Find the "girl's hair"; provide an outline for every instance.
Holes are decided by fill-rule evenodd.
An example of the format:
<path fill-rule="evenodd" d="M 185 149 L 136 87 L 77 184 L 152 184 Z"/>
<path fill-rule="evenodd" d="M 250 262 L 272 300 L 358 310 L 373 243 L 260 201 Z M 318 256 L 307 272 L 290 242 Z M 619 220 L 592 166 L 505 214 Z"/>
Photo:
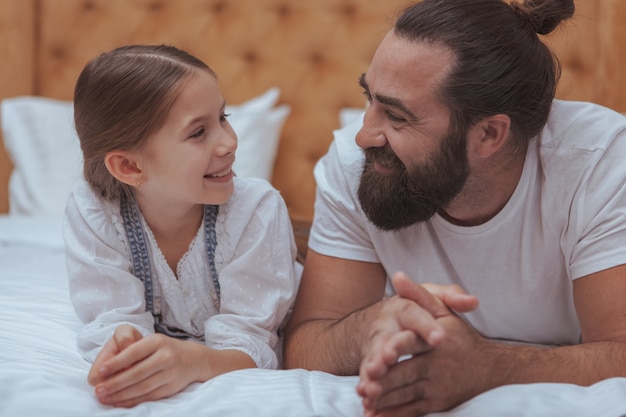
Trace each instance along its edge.
<path fill-rule="evenodd" d="M 441 45 L 451 50 L 455 57 L 455 62 L 443 82 L 439 92 L 439 98 L 451 111 L 451 127 L 465 129 L 484 117 L 496 114 L 507 114 L 511 119 L 511 129 L 517 150 L 523 150 L 528 140 L 539 133 L 547 121 L 560 73 L 559 61 L 541 41 L 537 34 L 549 34 L 563 21 L 574 14 L 574 0 L 526 0 L 522 3 L 508 4 L 501 0 L 425 0 L 407 8 L 397 20 L 394 29 L 396 36 L 412 41 L 426 42 L 435 45 Z"/>
<path fill-rule="evenodd" d="M 122 194 L 132 195 L 131 187 L 117 180 L 110 174 L 105 165 L 105 155 L 111 151 L 140 149 L 148 137 L 160 128 L 186 80 L 198 69 L 217 76 L 205 63 L 186 52 L 172 46 L 162 45 L 130 45 L 102 54 L 88 62 L 77 80 L 74 95 L 74 120 L 84 159 L 84 175 L 88 183 L 99 195 L 109 200 L 119 199 Z"/>

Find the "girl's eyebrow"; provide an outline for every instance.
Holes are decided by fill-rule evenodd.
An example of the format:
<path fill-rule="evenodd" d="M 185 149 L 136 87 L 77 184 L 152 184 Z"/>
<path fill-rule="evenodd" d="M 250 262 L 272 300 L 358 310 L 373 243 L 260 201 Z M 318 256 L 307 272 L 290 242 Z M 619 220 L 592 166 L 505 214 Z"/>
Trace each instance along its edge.
<path fill-rule="evenodd" d="M 205 120 L 207 117 L 203 115 L 203 116 L 194 117 L 193 119 L 189 120 L 189 121 L 186 125 L 188 126 L 199 121 Z M 220 114 L 224 112 L 227 105 L 225 99 L 223 99 L 222 102 L 220 109 Z"/>
<path fill-rule="evenodd" d="M 417 121 L 418 119 L 416 115 L 400 100 L 396 98 L 378 94 L 371 96 L 381 103 L 389 107 L 395 108 L 406 115 L 409 119 L 413 121 Z M 359 85 L 366 91 L 370 93 L 369 87 L 365 78 L 366 73 L 362 73 L 359 79 Z"/>

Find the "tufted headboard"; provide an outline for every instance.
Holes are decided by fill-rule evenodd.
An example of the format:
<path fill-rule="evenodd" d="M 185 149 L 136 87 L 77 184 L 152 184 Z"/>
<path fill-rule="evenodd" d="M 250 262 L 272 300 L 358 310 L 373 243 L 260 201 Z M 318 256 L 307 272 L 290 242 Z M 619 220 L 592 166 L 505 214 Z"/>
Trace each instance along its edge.
<path fill-rule="evenodd" d="M 291 113 L 283 129 L 272 182 L 281 191 L 294 218 L 308 219 L 312 217 L 315 186 L 312 174 L 313 165 L 325 152 L 332 138 L 332 130 L 339 126 L 338 113 L 343 107 L 361 107 L 364 103 L 357 82 L 359 75 L 365 71 L 377 45 L 407 0 L 0 0 L 0 99 L 21 95 L 35 95 L 71 100 L 75 80 L 86 61 L 97 54 L 123 44 L 136 43 L 168 43 L 187 50 L 201 58 L 217 71 L 222 91 L 229 103 L 236 104 L 257 95 L 275 85 L 281 88 L 280 102 L 291 105 Z M 626 2 L 615 0 L 577 0 L 577 17 L 549 39 L 561 58 L 564 70 L 559 97 L 594 101 L 626 112 L 626 81 L 621 71 L 626 65 L 626 28 L 620 22 L 626 18 Z M 7 186 L 11 165 L 4 148 L 0 146 L 0 213 L 8 211 Z"/>

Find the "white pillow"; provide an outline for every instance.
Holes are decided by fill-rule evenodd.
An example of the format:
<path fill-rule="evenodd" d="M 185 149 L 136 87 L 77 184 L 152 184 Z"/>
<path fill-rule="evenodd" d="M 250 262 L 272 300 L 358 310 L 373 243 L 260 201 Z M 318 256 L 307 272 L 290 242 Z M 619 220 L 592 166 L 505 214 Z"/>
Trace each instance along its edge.
<path fill-rule="evenodd" d="M 2 129 L 5 146 L 14 166 L 9 182 L 9 215 L 49 215 L 62 214 L 69 194 L 82 175 L 82 155 L 73 123 L 73 106 L 71 102 L 31 96 L 23 96 L 3 100 L 1 105 Z M 229 120 L 240 139 L 234 169 L 238 177 L 258 177 L 270 180 L 277 151 L 281 129 L 290 111 L 287 105 L 275 106 L 281 91 L 275 86 L 259 96 L 239 105 L 227 106 L 226 112 L 231 114 Z"/>
<path fill-rule="evenodd" d="M 238 177 L 254 177 L 261 178 L 271 181 L 273 170 L 278 148 L 281 131 L 285 121 L 290 113 L 290 107 L 285 104 L 274 107 L 280 95 L 280 89 L 275 86 L 259 96 L 239 105 L 230 105 L 226 107 L 226 113 L 231 115 L 227 117 L 238 137 L 238 147 L 236 153 L 236 158 L 233 168 Z"/>
<path fill-rule="evenodd" d="M 362 119 L 365 111 L 363 108 L 342 108 L 339 112 L 340 129 L 359 119 Z"/>
<path fill-rule="evenodd" d="M 3 100 L 1 110 L 4 141 L 5 146 L 14 166 L 9 182 L 9 215 L 43 215 L 62 213 L 70 191 L 82 174 L 82 155 L 73 125 L 73 109 L 71 103 L 36 97 L 20 97 Z"/>

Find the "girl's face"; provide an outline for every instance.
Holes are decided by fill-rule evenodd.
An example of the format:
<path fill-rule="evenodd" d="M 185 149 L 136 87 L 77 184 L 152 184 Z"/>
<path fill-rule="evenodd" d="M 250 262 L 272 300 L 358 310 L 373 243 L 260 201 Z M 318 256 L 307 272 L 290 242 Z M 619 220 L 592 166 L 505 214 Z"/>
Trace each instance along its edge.
<path fill-rule="evenodd" d="M 167 116 L 161 129 L 148 138 L 141 159 L 143 163 L 143 181 L 137 192 L 155 204 L 164 205 L 173 209 L 175 205 L 222 204 L 233 194 L 233 177 L 232 166 L 234 162 L 238 138 L 225 116 L 225 101 L 220 92 L 215 77 L 206 71 L 198 71 L 187 80 L 183 81 L 184 85 Z"/>

